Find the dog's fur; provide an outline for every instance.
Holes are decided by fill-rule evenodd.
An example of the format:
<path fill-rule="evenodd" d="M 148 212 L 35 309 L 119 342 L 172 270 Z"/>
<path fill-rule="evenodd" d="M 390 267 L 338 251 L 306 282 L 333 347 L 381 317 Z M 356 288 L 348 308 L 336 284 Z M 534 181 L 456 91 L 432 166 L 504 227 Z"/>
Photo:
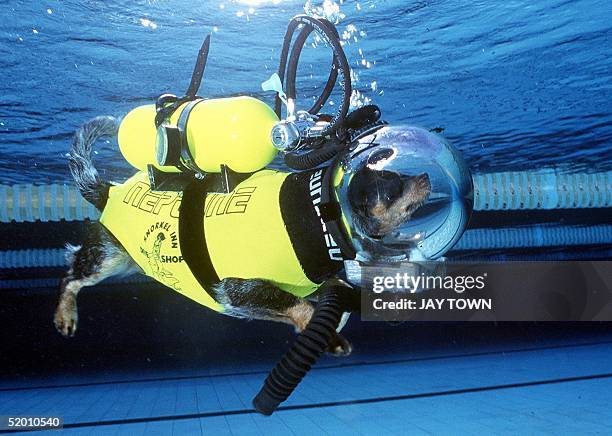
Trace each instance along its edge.
<path fill-rule="evenodd" d="M 93 223 L 82 246 L 68 246 L 68 259 L 70 267 L 60 286 L 60 295 L 54 319 L 57 330 L 66 337 L 74 336 L 78 323 L 77 297 L 82 287 L 94 285 L 111 276 L 141 272 L 139 267 L 111 234 L 100 223 Z M 370 237 L 377 238 L 391 231 L 409 219 L 411 215 L 428 197 L 431 189 L 427 175 L 403 177 L 388 171 L 368 170 L 358 177 L 351 194 L 358 224 Z M 293 325 L 298 332 L 304 329 L 315 311 L 312 300 L 297 297 L 281 290 L 265 280 L 249 280 L 237 278 L 225 278 L 210 290 L 211 296 L 223 306 L 227 315 L 245 318 L 279 321 Z M 91 157 L 92 146 L 99 137 L 117 135 L 118 121 L 111 117 L 97 117 L 88 122 L 76 132 L 69 160 L 70 170 L 84 198 L 93 204 L 100 210 L 104 209 L 111 183 L 102 180 L 93 164 Z M 339 334 L 330 341 L 328 351 L 337 355 L 348 355 L 351 351 L 351 344 Z M 358 308 L 358 299 L 352 298 L 354 309 Z M 324 284 L 329 285 L 341 279 L 334 278 Z"/>

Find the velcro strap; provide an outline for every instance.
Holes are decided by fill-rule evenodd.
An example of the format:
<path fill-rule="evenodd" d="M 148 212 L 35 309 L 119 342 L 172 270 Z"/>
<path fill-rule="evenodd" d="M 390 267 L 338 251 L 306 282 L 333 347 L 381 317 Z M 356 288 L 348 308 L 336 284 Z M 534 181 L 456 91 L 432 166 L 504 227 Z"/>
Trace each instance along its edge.
<path fill-rule="evenodd" d="M 219 278 L 215 270 L 208 250 L 204 228 L 205 202 L 206 196 L 215 181 L 213 176 L 209 174 L 204 180 L 195 180 L 188 185 L 183 193 L 179 218 L 179 236 L 182 255 L 189 268 L 202 287 L 214 298 L 213 285 L 219 282 Z"/>

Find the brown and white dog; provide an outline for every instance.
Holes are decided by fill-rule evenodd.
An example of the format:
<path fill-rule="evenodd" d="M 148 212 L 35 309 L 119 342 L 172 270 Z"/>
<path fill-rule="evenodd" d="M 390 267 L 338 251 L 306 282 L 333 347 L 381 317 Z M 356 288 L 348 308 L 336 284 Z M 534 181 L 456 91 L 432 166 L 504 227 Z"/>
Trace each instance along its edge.
<path fill-rule="evenodd" d="M 358 226 L 373 239 L 383 237 L 407 221 L 417 208 L 421 206 L 430 195 L 431 186 L 427 175 L 401 176 L 393 172 L 366 169 L 363 173 L 356 175 L 351 186 L 353 214 Z M 74 336 L 78 324 L 77 296 L 83 287 L 92 286 L 111 276 L 141 272 L 139 267 L 116 239 L 100 223 L 92 223 L 86 238 L 80 246 L 68 246 L 67 255 L 70 267 L 60 286 L 60 295 L 54 318 L 54 325 L 60 333 L 67 337 Z M 293 325 L 297 331 L 304 330 L 314 312 L 313 300 L 295 296 L 282 290 L 265 280 L 227 278 L 220 281 L 210 292 L 216 301 L 223 302 L 226 314 L 243 318 L 279 321 Z M 117 135 L 118 121 L 111 117 L 97 117 L 87 123 L 76 132 L 69 159 L 70 170 L 84 198 L 103 211 L 111 183 L 102 180 L 92 162 L 91 155 L 93 145 L 99 137 Z M 351 344 L 338 333 L 331 341 L 328 351 L 337 355 L 348 355 L 351 351 Z M 329 280 L 341 280 L 335 276 Z M 316 300 L 316 291 L 312 297 Z"/>

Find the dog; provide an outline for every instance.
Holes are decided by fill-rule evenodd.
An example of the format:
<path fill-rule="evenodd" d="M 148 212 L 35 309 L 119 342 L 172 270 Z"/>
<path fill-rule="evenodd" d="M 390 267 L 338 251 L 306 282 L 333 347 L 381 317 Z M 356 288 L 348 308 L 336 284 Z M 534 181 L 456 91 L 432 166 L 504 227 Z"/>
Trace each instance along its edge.
<path fill-rule="evenodd" d="M 61 280 L 59 301 L 54 316 L 55 327 L 65 338 L 74 336 L 78 323 L 77 297 L 83 287 L 92 286 L 109 277 L 143 272 L 115 237 L 99 223 L 91 223 L 86 238 L 80 246 L 67 246 L 68 271 Z M 427 173 L 416 176 L 401 176 L 397 173 L 366 168 L 362 173 L 357 173 L 350 192 L 351 204 L 357 224 L 371 238 L 381 238 L 411 218 L 412 214 L 428 199 L 431 187 Z M 216 284 L 210 291 L 212 297 L 224 306 L 224 314 L 249 319 L 269 320 L 291 324 L 298 332 L 305 329 L 313 314 L 317 292 L 306 298 L 301 298 L 280 289 L 267 280 L 258 279 L 225 278 Z M 117 135 L 118 121 L 112 117 L 97 117 L 82 126 L 75 134 L 69 158 L 69 167 L 82 196 L 102 211 L 106 203 L 112 183 L 102 180 L 91 159 L 93 143 L 100 137 Z M 327 351 L 335 355 L 349 355 L 353 347 L 344 337 L 337 333 L 330 342 Z M 323 286 L 335 282 L 344 283 L 339 277 L 331 277 Z M 154 239 L 159 247 L 165 236 L 160 232 Z M 354 290 L 357 297 L 353 309 L 358 310 L 358 290 Z M 345 313 L 344 322 L 349 317 Z"/>

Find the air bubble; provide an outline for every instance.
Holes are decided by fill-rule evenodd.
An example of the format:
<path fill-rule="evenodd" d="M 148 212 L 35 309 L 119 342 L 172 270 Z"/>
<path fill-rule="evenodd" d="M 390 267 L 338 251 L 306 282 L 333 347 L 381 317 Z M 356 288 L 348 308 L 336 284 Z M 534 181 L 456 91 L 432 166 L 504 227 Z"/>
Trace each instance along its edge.
<path fill-rule="evenodd" d="M 157 29 L 158 25 L 154 22 L 146 18 L 140 18 L 139 20 L 142 26 L 144 27 L 148 27 L 152 29 Z"/>

